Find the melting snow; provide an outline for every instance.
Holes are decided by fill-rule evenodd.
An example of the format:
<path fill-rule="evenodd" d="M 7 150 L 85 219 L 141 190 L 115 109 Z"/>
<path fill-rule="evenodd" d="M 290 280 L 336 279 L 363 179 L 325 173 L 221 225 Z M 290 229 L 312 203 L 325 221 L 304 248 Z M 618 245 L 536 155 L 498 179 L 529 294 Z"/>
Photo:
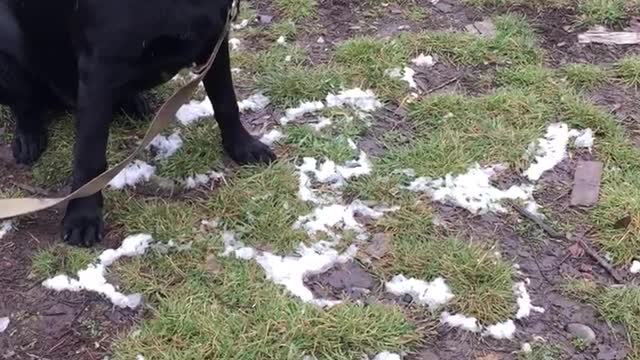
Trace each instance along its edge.
<path fill-rule="evenodd" d="M 485 331 L 483 335 L 492 337 L 496 339 L 512 339 L 516 329 L 515 325 L 512 319 L 507 321 L 493 325 L 488 326 Z"/>
<path fill-rule="evenodd" d="M 417 66 L 422 66 L 429 67 L 434 66 L 435 62 L 432 56 L 428 55 L 429 56 L 425 56 L 422 52 L 419 56 L 411 60 L 412 63 Z"/>
<path fill-rule="evenodd" d="M 4 332 L 8 327 L 10 323 L 10 321 L 9 317 L 0 317 L 0 334 Z"/>
<path fill-rule="evenodd" d="M 106 282 L 105 276 L 106 268 L 121 257 L 131 257 L 143 255 L 152 240 L 151 236 L 147 234 L 137 234 L 126 238 L 118 249 L 109 249 L 103 252 L 99 257 L 99 263 L 90 265 L 86 269 L 78 271 L 77 275 L 78 279 L 73 279 L 65 275 L 59 275 L 46 280 L 42 283 L 45 288 L 51 289 L 57 291 L 63 291 L 65 290 L 77 292 L 81 290 L 93 291 L 103 295 L 109 299 L 114 305 L 123 308 L 135 308 L 141 303 L 142 299 L 141 294 L 125 295 L 121 293 L 112 285 Z"/>
<path fill-rule="evenodd" d="M 385 351 L 376 355 L 373 359 L 374 360 L 401 360 L 401 356 L 398 354 Z"/>
<path fill-rule="evenodd" d="M 247 27 L 249 23 L 249 21 L 248 19 L 244 19 L 240 24 L 233 24 L 232 26 L 233 30 L 241 30 Z"/>
<path fill-rule="evenodd" d="M 451 314 L 447 312 L 443 312 L 441 315 L 441 322 L 446 324 L 450 326 L 473 332 L 478 332 L 482 329 L 475 317 L 468 317 L 464 315 L 460 314 L 451 315 Z"/>
<path fill-rule="evenodd" d="M 520 319 L 528 317 L 531 313 L 533 311 L 541 313 L 544 313 L 545 309 L 544 308 L 535 306 L 531 304 L 531 299 L 528 293 L 524 282 L 520 282 L 515 285 L 514 290 L 517 296 L 517 300 L 518 308 L 516 316 L 516 319 Z"/>
<path fill-rule="evenodd" d="M 319 131 L 324 128 L 331 125 L 332 124 L 332 120 L 328 118 L 324 117 L 319 117 L 318 119 L 319 121 L 315 124 L 311 124 L 311 126 L 315 129 L 313 130 Z"/>
<path fill-rule="evenodd" d="M 214 111 L 213 106 L 211 102 L 208 97 L 201 101 L 193 100 L 188 104 L 183 105 L 177 112 L 176 117 L 182 125 L 187 126 L 204 117 L 209 117 L 214 115 Z"/>
<path fill-rule="evenodd" d="M 407 66 L 402 69 L 398 68 L 394 68 L 386 70 L 385 74 L 390 77 L 400 79 L 408 83 L 411 88 L 417 88 L 417 85 L 413 77 L 415 75 L 415 71 Z"/>
<path fill-rule="evenodd" d="M 276 41 L 277 44 L 284 45 L 286 42 L 286 40 L 284 36 L 280 36 Z"/>
<path fill-rule="evenodd" d="M 233 50 L 238 50 L 240 47 L 241 42 L 239 39 L 235 38 L 230 38 L 228 42 L 232 49 Z"/>
<path fill-rule="evenodd" d="M 576 147 L 581 148 L 588 148 L 591 152 L 594 142 L 593 130 L 589 129 L 589 128 L 581 131 L 575 130 L 571 130 L 571 134 L 576 137 L 574 143 Z"/>
<path fill-rule="evenodd" d="M 183 144 L 183 140 L 180 136 L 178 130 L 169 136 L 159 135 L 155 137 L 149 145 L 149 147 L 154 149 L 157 154 L 156 158 L 161 159 L 165 159 L 171 156 L 177 152 L 181 148 Z"/>
<path fill-rule="evenodd" d="M 215 171 L 211 171 L 206 174 L 199 174 L 186 178 L 184 182 L 184 186 L 188 189 L 193 189 L 197 187 L 209 184 L 209 182 L 213 180 L 217 180 L 223 178 L 223 174 Z"/>
<path fill-rule="evenodd" d="M 280 124 L 284 125 L 291 121 L 295 120 L 302 117 L 306 114 L 312 113 L 324 109 L 325 107 L 323 103 L 318 101 L 313 102 L 301 102 L 299 106 L 295 108 L 286 109 L 285 116 L 279 120 Z"/>
<path fill-rule="evenodd" d="M 243 113 L 247 111 L 251 111 L 256 112 L 263 110 L 266 106 L 270 104 L 270 99 L 262 94 L 258 93 L 253 95 L 246 99 L 238 102 L 238 106 L 241 113 Z"/>
<path fill-rule="evenodd" d="M 640 261 L 634 260 L 629 270 L 631 272 L 629 273 L 635 274 L 640 273 Z M 0 238 L 2 237 L 1 235 Z"/>
<path fill-rule="evenodd" d="M 6 220 L 0 223 L 0 239 L 1 239 L 5 236 L 11 231 L 12 227 L 12 221 L 10 220 Z"/>
<path fill-rule="evenodd" d="M 401 275 L 397 275 L 390 281 L 386 283 L 386 290 L 391 293 L 398 296 L 409 294 L 420 304 L 429 306 L 432 310 L 440 306 L 445 304 L 454 297 L 454 296 L 442 277 L 436 277 L 433 281 L 429 282 L 413 278 L 408 279 Z"/>
<path fill-rule="evenodd" d="M 155 172 L 156 168 L 140 160 L 136 160 L 131 163 L 109 182 L 108 186 L 114 189 L 122 189 L 127 186 L 134 186 L 139 183 L 148 181 Z"/>
<path fill-rule="evenodd" d="M 266 145 L 270 146 L 282 139 L 284 135 L 281 131 L 274 129 L 263 135 L 260 139 L 261 142 Z"/>
<path fill-rule="evenodd" d="M 326 199 L 321 199 L 316 196 L 311 186 L 314 179 L 317 183 L 329 184 L 335 189 L 344 185 L 345 181 L 351 178 L 369 174 L 372 169 L 366 153 L 362 152 L 357 160 L 347 162 L 344 166 L 339 166 L 330 160 L 326 160 L 320 165 L 316 159 L 308 157 L 303 159 L 303 163 L 298 167 L 299 173 L 299 197 L 304 201 L 308 201 L 316 203 L 327 203 Z"/>
<path fill-rule="evenodd" d="M 355 89 L 343 90 L 338 95 L 329 94 L 326 99 L 327 107 L 338 107 L 349 106 L 366 112 L 370 112 L 382 107 L 382 103 L 378 101 L 373 91 L 369 90 L 364 91 L 359 88 L 353 88 Z"/>
<path fill-rule="evenodd" d="M 352 230 L 364 235 L 364 228 L 356 220 L 356 216 L 358 215 L 374 219 L 377 219 L 383 216 L 385 212 L 394 211 L 398 208 L 386 208 L 374 209 L 355 199 L 351 204 L 347 205 L 334 204 L 330 205 L 317 207 L 313 212 L 307 215 L 299 217 L 298 221 L 294 224 L 294 228 L 299 228 L 304 229 L 311 237 L 319 232 L 323 232 L 329 235 L 335 235 L 331 229 L 338 227 L 347 230 Z"/>

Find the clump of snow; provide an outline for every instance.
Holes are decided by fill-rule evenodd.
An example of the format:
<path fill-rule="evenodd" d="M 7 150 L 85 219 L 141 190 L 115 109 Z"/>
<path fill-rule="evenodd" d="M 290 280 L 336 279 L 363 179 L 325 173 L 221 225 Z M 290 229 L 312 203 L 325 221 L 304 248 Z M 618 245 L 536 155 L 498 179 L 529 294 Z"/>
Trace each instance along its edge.
<path fill-rule="evenodd" d="M 417 88 L 417 85 L 413 77 L 415 75 L 415 71 L 409 67 L 404 67 L 403 69 L 399 68 L 394 68 L 386 70 L 385 73 L 388 76 L 392 78 L 396 78 L 404 81 L 408 83 L 410 88 Z"/>
<path fill-rule="evenodd" d="M 528 317 L 532 311 L 540 313 L 544 313 L 545 309 L 544 308 L 532 305 L 530 297 L 528 293 L 524 282 L 518 282 L 514 287 L 514 291 L 517 296 L 517 300 L 518 308 L 516 315 L 516 319 L 520 319 Z"/>
<path fill-rule="evenodd" d="M 299 217 L 296 223 L 294 224 L 294 228 L 304 229 L 311 237 L 320 232 L 326 233 L 331 236 L 335 236 L 333 229 L 338 228 L 355 231 L 364 235 L 364 229 L 361 224 L 356 221 L 357 215 L 374 219 L 377 219 L 383 216 L 385 212 L 398 210 L 394 208 L 383 208 L 375 209 L 368 206 L 357 200 L 348 205 L 334 204 L 315 208 L 313 212 L 307 215 Z"/>
<path fill-rule="evenodd" d="M 256 250 L 250 247 L 245 246 L 242 242 L 236 240 L 234 232 L 225 231 L 222 236 L 225 248 L 224 252 L 220 255 L 226 257 L 232 254 L 237 258 L 245 260 L 249 260 L 254 258 L 257 254 Z"/>
<path fill-rule="evenodd" d="M 190 125 L 200 119 L 206 117 L 210 117 L 214 115 L 213 105 L 208 97 L 201 101 L 193 100 L 188 104 L 182 105 L 176 114 L 176 117 L 181 124 L 185 126 Z"/>
<path fill-rule="evenodd" d="M 249 111 L 257 112 L 262 110 L 270 104 L 270 99 L 262 94 L 258 93 L 253 95 L 246 99 L 238 102 L 239 111 L 242 113 Z"/>
<path fill-rule="evenodd" d="M 505 199 L 511 199 L 532 200 L 533 187 L 528 185 L 514 186 L 505 191 L 492 185 L 490 179 L 502 167 L 498 166 L 481 167 L 477 164 L 464 173 L 456 176 L 449 174 L 443 179 L 418 178 L 411 182 L 407 189 L 418 192 L 425 192 L 431 195 L 434 201 L 445 203 L 451 203 L 466 209 L 474 214 L 490 212 L 503 212 L 507 210 L 499 203 Z"/>
<path fill-rule="evenodd" d="M 249 20 L 247 19 L 243 19 L 240 24 L 233 24 L 232 27 L 233 30 L 241 30 L 247 27 L 249 23 Z"/>
<path fill-rule="evenodd" d="M 276 43 L 282 45 L 286 44 L 286 38 L 284 36 L 280 36 L 276 41 Z"/>
<path fill-rule="evenodd" d="M 191 176 L 187 177 L 184 181 L 184 186 L 188 189 L 193 189 L 197 187 L 206 185 L 212 181 L 218 180 L 223 178 L 224 176 L 223 174 L 215 171 L 211 171 L 205 174 L 198 174 Z"/>
<path fill-rule="evenodd" d="M 376 355 L 373 359 L 374 360 L 401 360 L 401 356 L 398 354 L 385 351 Z"/>
<path fill-rule="evenodd" d="M 435 65 L 435 61 L 433 57 L 429 55 L 425 56 L 422 52 L 419 56 L 411 60 L 412 63 L 417 66 L 431 67 L 431 66 Z"/>
<path fill-rule="evenodd" d="M 136 354 L 136 359 L 134 360 L 145 360 L 145 357 L 143 355 L 139 354 L 137 356 Z"/>
<path fill-rule="evenodd" d="M 169 136 L 159 135 L 154 138 L 148 147 L 154 149 L 157 155 L 156 156 L 157 159 L 165 159 L 171 156 L 177 152 L 181 148 L 183 144 L 183 140 L 180 136 L 178 131 L 176 131 Z"/>
<path fill-rule="evenodd" d="M 521 351 L 526 354 L 531 353 L 532 351 L 532 346 L 528 343 L 523 343 L 521 347 Z"/>
<path fill-rule="evenodd" d="M 0 334 L 4 332 L 8 327 L 10 323 L 10 321 L 9 317 L 0 317 Z"/>
<path fill-rule="evenodd" d="M 457 314 L 453 315 L 447 312 L 443 312 L 441 315 L 441 322 L 450 326 L 473 332 L 478 332 L 482 329 L 475 317 L 468 317 L 461 314 Z"/>
<path fill-rule="evenodd" d="M 450 289 L 443 278 L 439 277 L 430 282 L 413 278 L 408 279 L 401 275 L 397 275 L 390 281 L 386 283 L 386 290 L 394 295 L 401 296 L 406 294 L 411 295 L 416 302 L 423 305 L 427 305 L 431 310 L 435 309 L 451 300 L 454 296 Z"/>
<path fill-rule="evenodd" d="M 326 98 L 327 107 L 340 107 L 349 106 L 366 112 L 370 112 L 382 107 L 382 103 L 378 100 L 373 91 L 369 90 L 364 91 L 359 88 L 355 88 L 353 89 L 344 90 L 337 94 L 329 94 Z"/>
<path fill-rule="evenodd" d="M 284 116 L 279 120 L 280 124 L 285 125 L 290 122 L 297 119 L 302 117 L 307 114 L 322 110 L 326 107 L 322 102 L 315 101 L 313 102 L 301 102 L 298 107 L 294 108 L 287 109 Z"/>
<path fill-rule="evenodd" d="M 504 339 L 512 339 L 514 334 L 516 330 L 515 323 L 511 319 L 504 322 L 488 326 L 483 334 L 485 336 L 490 336 L 494 338 L 499 340 Z"/>
<path fill-rule="evenodd" d="M 152 240 L 151 236 L 147 234 L 137 234 L 126 238 L 118 249 L 110 249 L 103 252 L 99 257 L 99 263 L 90 265 L 86 269 L 78 271 L 77 275 L 78 280 L 71 278 L 66 275 L 59 275 L 46 280 L 42 283 L 45 288 L 51 289 L 57 291 L 64 291 L 64 290 L 77 292 L 83 290 L 96 292 L 106 297 L 116 306 L 123 308 L 135 308 L 141 303 L 142 299 L 141 294 L 137 294 L 125 295 L 121 293 L 112 285 L 108 283 L 105 277 L 106 268 L 121 257 L 131 257 L 143 255 Z"/>
<path fill-rule="evenodd" d="M 241 43 L 240 39 L 234 38 L 230 38 L 228 42 L 232 49 L 232 50 L 236 50 L 240 49 Z"/>
<path fill-rule="evenodd" d="M 260 140 L 263 144 L 270 146 L 282 139 L 285 135 L 280 131 L 276 129 L 273 129 L 261 137 Z"/>
<path fill-rule="evenodd" d="M 640 261 L 634 260 L 629 270 L 631 272 L 629 273 L 635 274 L 640 273 Z M 2 237 L 1 235 L 0 238 Z"/>
<path fill-rule="evenodd" d="M 319 131 L 324 128 L 331 125 L 332 124 L 332 120 L 329 118 L 323 117 L 319 117 L 318 120 L 318 122 L 314 124 L 311 124 L 314 130 Z"/>
<path fill-rule="evenodd" d="M 323 44 L 325 43 L 325 39 L 323 37 L 319 37 L 316 42 L 319 44 Z"/>
<path fill-rule="evenodd" d="M 8 234 L 11 230 L 13 225 L 11 220 L 6 220 L 1 223 L 0 224 L 0 239 L 1 239 Z"/>
<path fill-rule="evenodd" d="M 114 189 L 122 189 L 128 186 L 134 186 L 139 183 L 148 181 L 157 169 L 154 166 L 150 165 L 143 161 L 139 160 L 136 160 L 131 163 L 109 182 L 108 186 Z"/>
<path fill-rule="evenodd" d="M 576 147 L 581 148 L 586 148 L 590 150 L 592 149 L 594 143 L 594 139 L 593 132 L 590 128 L 581 131 L 575 130 L 571 130 L 571 135 L 575 137 L 574 143 Z"/>
<path fill-rule="evenodd" d="M 348 179 L 369 174 L 372 169 L 366 153 L 362 152 L 357 160 L 350 161 L 341 166 L 332 161 L 327 159 L 323 163 L 319 164 L 315 158 L 308 157 L 303 159 L 303 163 L 298 167 L 299 173 L 299 197 L 304 201 L 308 201 L 316 203 L 327 203 L 315 195 L 312 186 L 312 181 L 314 180 L 319 183 L 328 184 L 334 189 L 340 188 Z"/>

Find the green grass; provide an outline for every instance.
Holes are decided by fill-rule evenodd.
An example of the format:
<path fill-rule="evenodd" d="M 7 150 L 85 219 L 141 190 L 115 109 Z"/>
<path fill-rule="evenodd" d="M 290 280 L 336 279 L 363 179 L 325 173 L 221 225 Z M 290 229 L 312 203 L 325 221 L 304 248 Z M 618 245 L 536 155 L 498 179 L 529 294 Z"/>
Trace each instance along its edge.
<path fill-rule="evenodd" d="M 67 274 L 72 275 L 83 269 L 96 260 L 97 256 L 97 252 L 93 250 L 81 249 L 60 244 L 40 249 L 35 253 L 32 259 L 32 269 L 31 276 L 39 278 L 48 278 L 60 274 Z"/>
<path fill-rule="evenodd" d="M 624 23 L 628 17 L 628 12 L 632 10 L 627 7 L 627 0 L 580 0 L 578 4 L 579 20 L 582 24 L 587 26 L 600 25 L 611 27 L 620 28 Z"/>
<path fill-rule="evenodd" d="M 307 19 L 315 14 L 317 6 L 316 0 L 275 0 L 274 5 L 281 15 L 286 18 L 298 22 Z"/>
<path fill-rule="evenodd" d="M 616 65 L 615 69 L 617 77 L 625 84 L 636 89 L 640 86 L 640 56 L 631 55 L 625 57 L 619 61 Z"/>
<path fill-rule="evenodd" d="M 532 344 L 532 348 L 530 353 L 518 353 L 518 360 L 553 360 L 566 359 L 563 356 L 563 352 L 555 345 L 545 344 Z"/>
<path fill-rule="evenodd" d="M 591 64 L 566 64 L 561 70 L 561 72 L 568 82 L 577 89 L 591 89 L 605 84 L 608 80 L 608 72 L 601 67 Z"/>
<path fill-rule="evenodd" d="M 627 341 L 630 347 L 630 353 L 626 359 L 635 360 L 640 359 L 640 290 L 637 286 L 631 285 L 620 288 L 605 288 L 588 281 L 572 280 L 565 284 L 563 289 L 567 294 L 593 306 L 602 318 L 609 323 L 623 325 L 627 332 Z"/>

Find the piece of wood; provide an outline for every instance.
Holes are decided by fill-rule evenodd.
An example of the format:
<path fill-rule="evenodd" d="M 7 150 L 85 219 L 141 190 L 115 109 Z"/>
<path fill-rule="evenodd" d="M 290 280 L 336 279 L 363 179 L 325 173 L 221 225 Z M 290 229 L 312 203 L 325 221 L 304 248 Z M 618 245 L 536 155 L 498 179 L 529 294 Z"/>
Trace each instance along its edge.
<path fill-rule="evenodd" d="M 571 206 L 584 206 L 588 207 L 596 204 L 598 200 L 601 182 L 603 167 L 603 163 L 598 161 L 579 161 L 577 165 L 574 177 L 574 183 L 570 202 Z"/>
<path fill-rule="evenodd" d="M 589 31 L 578 35 L 578 42 L 582 44 L 588 44 L 593 43 L 611 45 L 623 45 L 640 44 L 640 32 L 619 32 L 597 31 Z"/>

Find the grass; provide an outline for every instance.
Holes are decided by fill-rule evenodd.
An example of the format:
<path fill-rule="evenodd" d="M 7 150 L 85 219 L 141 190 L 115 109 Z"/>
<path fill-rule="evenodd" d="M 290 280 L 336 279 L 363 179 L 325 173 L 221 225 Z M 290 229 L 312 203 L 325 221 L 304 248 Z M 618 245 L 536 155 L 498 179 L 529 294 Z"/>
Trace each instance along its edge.
<path fill-rule="evenodd" d="M 563 359 L 562 355 L 562 351 L 555 345 L 543 344 L 532 344 L 532 348 L 530 353 L 522 353 L 518 354 L 518 360 L 554 360 Z"/>
<path fill-rule="evenodd" d="M 32 259 L 32 267 L 31 276 L 38 278 L 48 278 L 60 274 L 74 274 L 83 269 L 96 260 L 97 255 L 96 251 L 67 246 L 61 244 L 51 246 L 46 248 L 40 249 L 35 253 Z"/>
<path fill-rule="evenodd" d="M 628 17 L 628 12 L 632 10 L 627 7 L 627 0 L 580 0 L 578 4 L 579 20 L 584 26 L 602 25 L 610 27 L 619 28 L 622 26 Z"/>
<path fill-rule="evenodd" d="M 307 19 L 315 14 L 317 6 L 316 0 L 275 0 L 274 5 L 281 15 L 286 18 L 298 22 Z"/>
<path fill-rule="evenodd" d="M 631 285 L 626 287 L 618 288 L 605 288 L 588 281 L 572 280 L 565 284 L 563 289 L 567 294 L 593 306 L 602 318 L 604 320 L 610 323 L 623 325 L 627 332 L 627 339 L 631 351 L 627 359 L 635 360 L 640 359 L 640 289 L 636 286 Z"/>
<path fill-rule="evenodd" d="M 625 84 L 636 89 L 640 86 L 640 56 L 631 55 L 625 57 L 619 61 L 616 65 L 615 69 L 617 77 Z"/>
<path fill-rule="evenodd" d="M 569 83 L 577 89 L 591 89 L 603 85 L 608 81 L 609 75 L 606 70 L 596 65 L 590 64 L 566 64 L 561 70 L 561 72 Z"/>

